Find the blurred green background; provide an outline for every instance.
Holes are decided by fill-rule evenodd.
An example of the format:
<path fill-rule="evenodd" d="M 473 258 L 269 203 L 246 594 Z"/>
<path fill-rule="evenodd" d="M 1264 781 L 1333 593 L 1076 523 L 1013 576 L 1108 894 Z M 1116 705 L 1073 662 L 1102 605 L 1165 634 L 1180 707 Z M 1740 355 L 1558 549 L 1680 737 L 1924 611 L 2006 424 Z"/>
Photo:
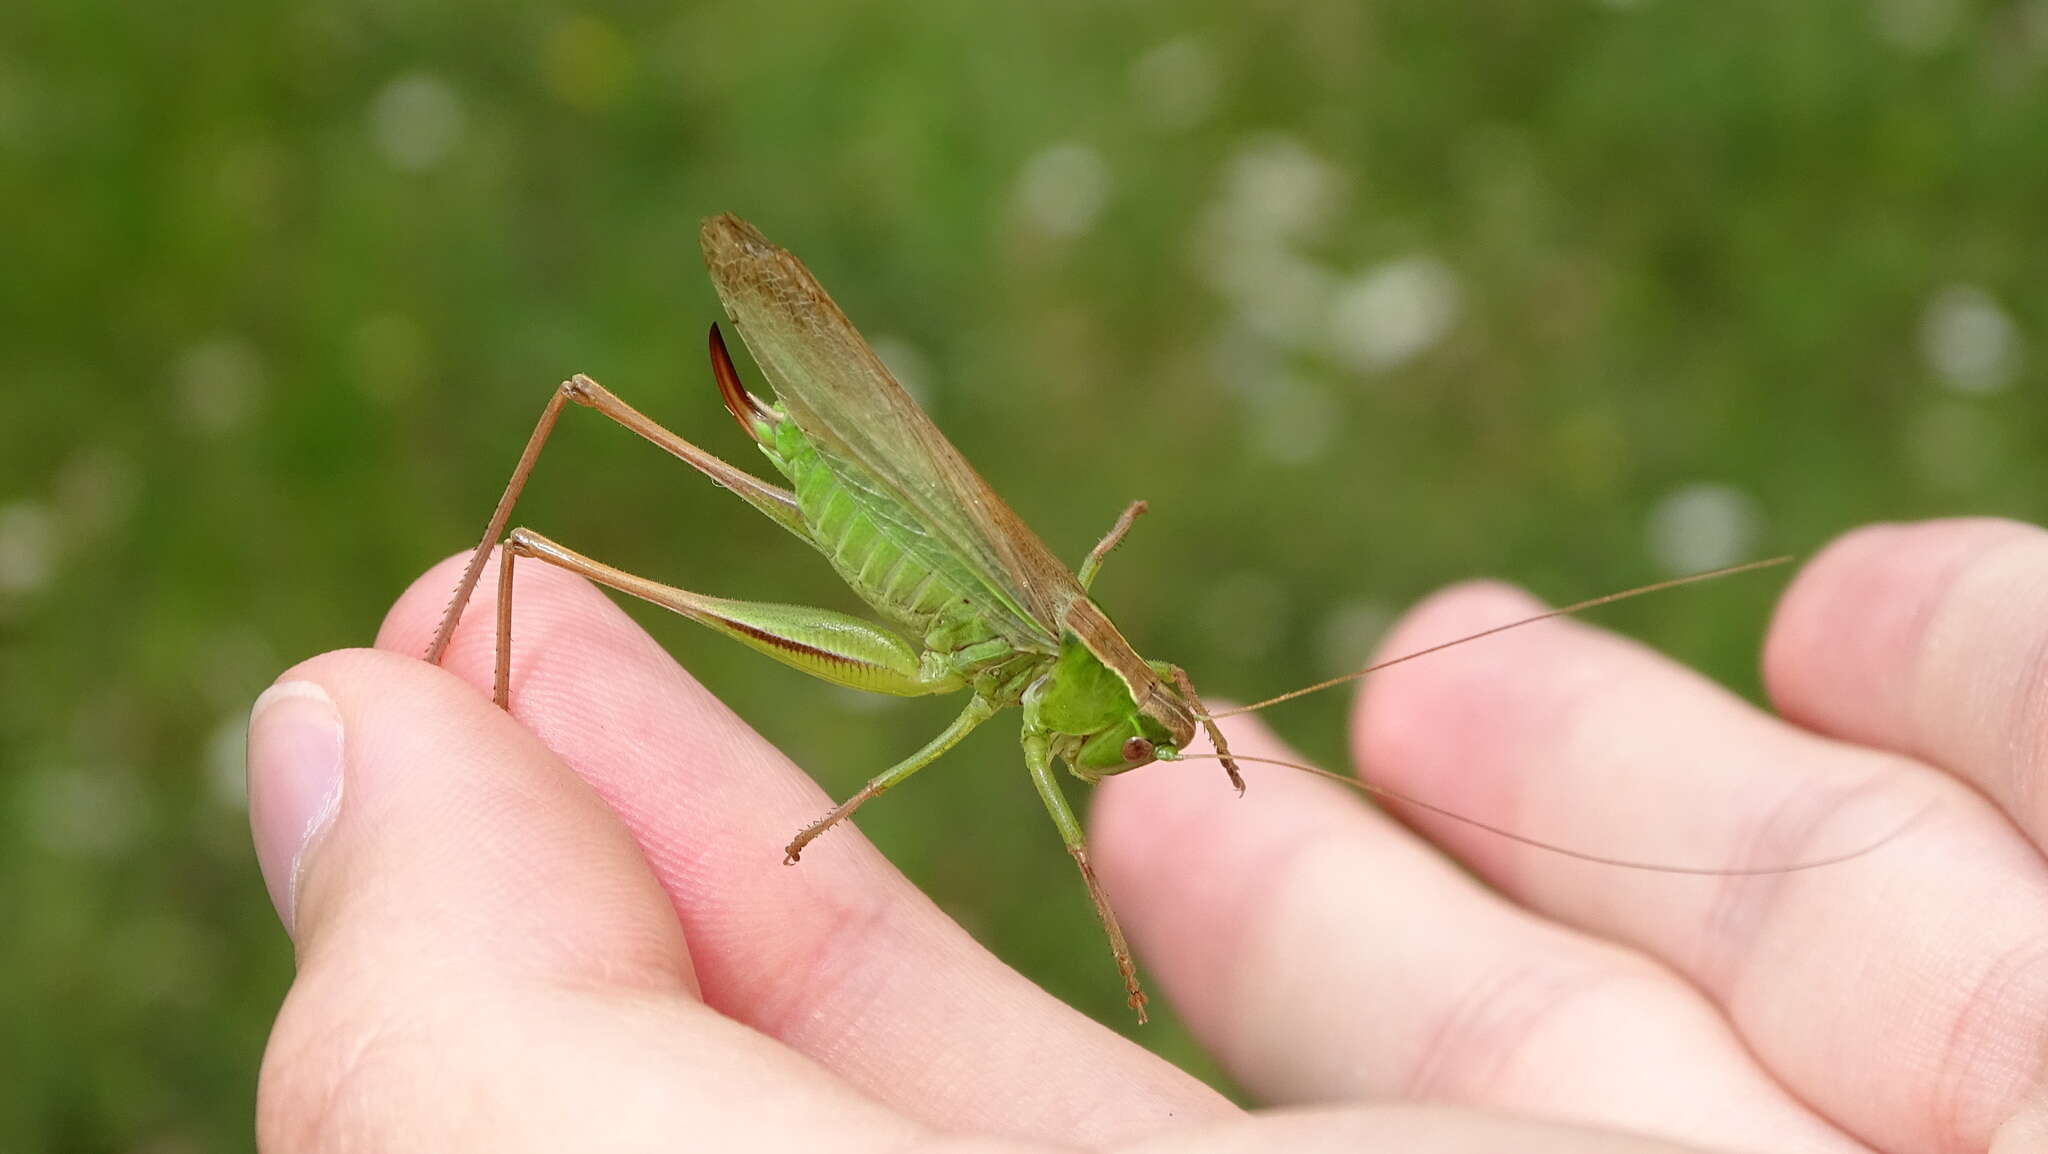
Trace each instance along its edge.
<path fill-rule="evenodd" d="M 170 6 L 70 0 L 0 15 L 0 768 L 0 1150 L 187 1152 L 247 1145 L 255 1066 L 292 966 L 247 848 L 240 745 L 248 701 L 289 661 L 370 638 L 385 606 L 424 567 L 471 542 L 551 386 L 582 369 L 714 452 L 757 465 L 714 396 L 701 345 L 715 306 L 694 246 L 700 216 L 735 210 L 808 261 L 969 457 L 1063 555 L 1077 558 L 1132 496 L 1154 505 L 1096 589 L 1143 651 L 1185 663 L 1208 692 L 1247 699 L 1354 665 L 1401 606 L 1448 580 L 1498 574 L 1560 601 L 1778 550 L 1808 552 L 1859 521 L 1961 512 L 2044 514 L 2048 2 L 1577 3 L 1044 3 L 1028 6 L 373 2 Z M 861 820 L 890 856 L 1004 959 L 1117 1028 L 1130 1028 L 1087 905 L 1022 773 L 1010 727 L 999 723 Z M 708 591 L 852 608 L 823 563 L 702 479 L 596 419 L 567 420 L 519 518 L 618 565 Z M 937 730 L 953 703 L 856 700 L 636 605 L 682 661 L 839 795 Z M 1602 615 L 1753 693 L 1755 644 L 1779 578 L 1746 578 L 1633 603 Z M 1273 721 L 1320 757 L 1342 750 L 1342 693 L 1276 711 Z M 1171 1020 L 1138 1036 L 1214 1077 Z"/>

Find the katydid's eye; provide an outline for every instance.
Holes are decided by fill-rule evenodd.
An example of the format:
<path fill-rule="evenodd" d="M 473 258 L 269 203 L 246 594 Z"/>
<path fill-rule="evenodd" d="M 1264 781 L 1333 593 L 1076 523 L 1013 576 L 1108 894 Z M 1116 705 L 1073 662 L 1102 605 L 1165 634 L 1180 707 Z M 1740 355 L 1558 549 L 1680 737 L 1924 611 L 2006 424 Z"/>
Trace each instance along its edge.
<path fill-rule="evenodd" d="M 1122 747 L 1122 754 L 1125 760 L 1131 762 L 1140 762 L 1150 760 L 1154 757 L 1154 746 L 1152 742 L 1141 737 L 1134 737 L 1127 740 Z"/>

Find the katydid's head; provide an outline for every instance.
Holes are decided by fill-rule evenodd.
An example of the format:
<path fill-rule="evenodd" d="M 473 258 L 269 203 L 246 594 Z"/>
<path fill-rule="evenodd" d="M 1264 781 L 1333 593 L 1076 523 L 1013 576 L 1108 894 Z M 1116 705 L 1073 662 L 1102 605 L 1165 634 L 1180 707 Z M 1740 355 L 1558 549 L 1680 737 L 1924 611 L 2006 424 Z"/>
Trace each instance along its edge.
<path fill-rule="evenodd" d="M 1086 776 L 1112 775 L 1141 767 L 1156 760 L 1177 758 L 1179 750 L 1192 735 L 1192 721 L 1186 734 L 1177 736 L 1174 730 L 1142 710 L 1132 709 L 1129 713 L 1092 735 L 1085 735 L 1069 756 L 1074 769 Z"/>
<path fill-rule="evenodd" d="M 1141 660 L 1122 672 L 1110 668 L 1075 635 L 1067 634 L 1053 667 L 1025 695 L 1027 726 L 1048 733 L 1054 750 L 1077 775 L 1091 779 L 1123 772 L 1163 759 L 1173 759 L 1193 738 L 1197 724 L 1193 710 Z"/>

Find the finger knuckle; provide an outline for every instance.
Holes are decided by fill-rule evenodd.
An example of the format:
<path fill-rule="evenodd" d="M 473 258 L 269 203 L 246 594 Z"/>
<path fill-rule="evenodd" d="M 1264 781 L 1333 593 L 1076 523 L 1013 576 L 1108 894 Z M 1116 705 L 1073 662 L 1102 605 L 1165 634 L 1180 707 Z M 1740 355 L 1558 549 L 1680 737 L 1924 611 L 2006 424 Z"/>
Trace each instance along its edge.
<path fill-rule="evenodd" d="M 1674 1005 L 1679 989 L 1655 966 L 1618 951 L 1611 956 L 1570 959 L 1555 956 L 1501 967 L 1444 1005 L 1408 1064 L 1404 1096 L 1486 1100 L 1498 1098 L 1533 1072 L 1549 1068 L 1558 1053 L 1576 1050 L 1590 1023 L 1665 1019 L 1682 1008 Z"/>
<path fill-rule="evenodd" d="M 1944 1042 L 1937 1050 L 1928 1111 L 1937 1143 L 1948 1148 L 1981 1148 L 2006 1118 L 2039 1092 L 2048 1045 L 2040 1035 L 2040 1024 L 2048 1011 L 2048 936 L 2033 934 L 2017 938 L 1980 967 L 1974 980 L 1960 984 Z"/>

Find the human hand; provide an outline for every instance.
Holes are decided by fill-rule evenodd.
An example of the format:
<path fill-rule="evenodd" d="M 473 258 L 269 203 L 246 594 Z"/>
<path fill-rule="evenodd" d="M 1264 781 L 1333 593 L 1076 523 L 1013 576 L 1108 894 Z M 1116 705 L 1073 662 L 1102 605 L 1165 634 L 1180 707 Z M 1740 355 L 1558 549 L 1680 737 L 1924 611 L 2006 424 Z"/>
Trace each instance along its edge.
<path fill-rule="evenodd" d="M 2039 1062 L 2048 997 L 2048 873 L 2036 848 L 2048 823 L 2038 670 L 2048 613 L 2048 534 L 2003 522 L 1950 522 L 1853 534 L 1814 562 L 1784 599 L 1765 656 L 1780 722 L 1647 651 L 1576 622 L 1547 623 L 1438 655 L 1374 683 L 1358 709 L 1355 746 L 1374 779 L 1482 819 L 1585 849 L 1737 867 L 1814 856 L 1935 805 L 1903 838 L 1836 868 L 1759 877 L 1688 878 L 1595 866 L 1417 817 L 1440 851 L 1331 784 L 1248 764 L 1248 798 L 1162 765 L 1105 782 L 1094 808 L 1094 856 L 1154 982 L 1241 1081 L 1265 1100 L 1318 1108 L 1247 1116 L 1189 1077 L 1050 998 L 974 944 L 850 828 L 835 831 L 793 870 L 776 865 L 780 844 L 830 803 L 813 784 L 703 691 L 602 594 L 546 566 L 521 569 L 513 722 L 488 703 L 492 610 L 487 577 L 442 671 L 417 661 L 455 570 L 438 566 L 400 599 L 372 651 L 327 653 L 290 671 L 251 724 L 252 820 L 265 873 L 299 950 L 299 974 L 273 1033 L 258 1095 L 264 1149 L 639 1149 L 1667 1150 L 1605 1128 L 1730 1149 L 1973 1149 L 2043 1140 Z M 1441 594 L 1408 618 L 1386 649 L 1399 652 L 1524 613 L 1521 596 L 1483 585 Z M 1249 722 L 1230 731 L 1242 753 L 1289 756 Z"/>

